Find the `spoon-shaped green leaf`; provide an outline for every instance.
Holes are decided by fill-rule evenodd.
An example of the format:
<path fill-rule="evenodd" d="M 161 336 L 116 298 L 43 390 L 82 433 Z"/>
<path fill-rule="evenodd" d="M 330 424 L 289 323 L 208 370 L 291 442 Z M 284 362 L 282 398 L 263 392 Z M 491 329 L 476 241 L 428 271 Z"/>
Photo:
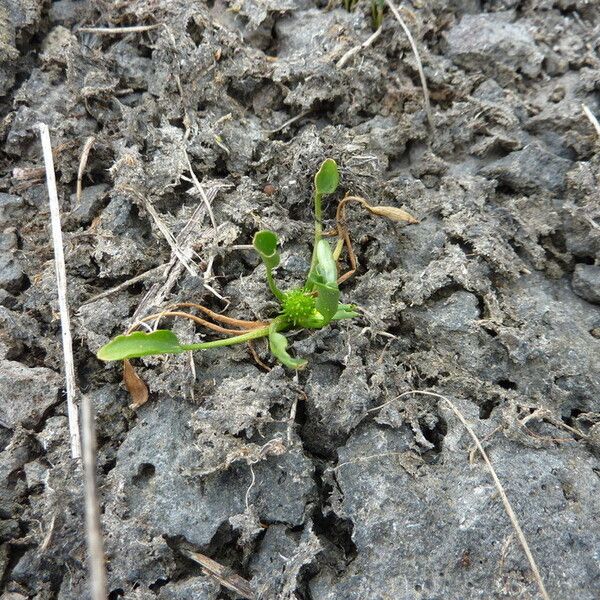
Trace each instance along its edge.
<path fill-rule="evenodd" d="M 187 351 L 203 350 L 234 345 L 267 336 L 269 332 L 269 326 L 253 329 L 240 335 L 206 342 L 187 344 L 181 344 L 173 332 L 169 330 L 159 330 L 150 333 L 142 332 L 136 332 L 126 335 L 118 336 L 100 349 L 97 354 L 98 358 L 105 361 L 121 360 L 152 355 L 177 354 Z"/>
<path fill-rule="evenodd" d="M 273 232 L 268 230 L 263 230 L 255 233 L 253 240 L 253 245 L 255 249 L 261 257 L 267 267 L 272 269 L 278 266 L 280 262 L 280 256 L 277 249 L 278 241 L 277 235 Z"/>
<path fill-rule="evenodd" d="M 338 309 L 339 300 L 340 294 L 337 283 L 337 266 L 329 242 L 321 238 L 316 247 L 316 267 L 313 273 L 312 280 L 312 287 L 318 294 L 316 300 L 316 310 L 324 317 L 324 326 L 332 320 Z"/>
<path fill-rule="evenodd" d="M 276 331 L 276 327 L 271 326 L 269 333 L 269 348 L 271 353 L 286 367 L 294 369 L 302 369 L 306 366 L 308 361 L 305 359 L 295 359 L 287 352 L 288 340 L 284 335 Z"/>
<path fill-rule="evenodd" d="M 268 284 L 272 292 L 281 303 L 284 299 L 284 294 L 280 291 L 275 282 L 271 271 L 280 264 L 280 256 L 277 249 L 278 241 L 277 235 L 273 232 L 268 230 L 263 230 L 256 233 L 253 239 L 253 245 L 255 249 L 261 257 L 266 267 Z"/>
<path fill-rule="evenodd" d="M 315 176 L 315 188 L 316 194 L 321 195 L 331 194 L 335 192 L 339 184 L 340 178 L 338 168 L 336 162 L 332 159 L 326 159 L 322 164 L 319 170 Z"/>
<path fill-rule="evenodd" d="M 106 361 L 121 360 L 146 356 L 150 355 L 171 354 L 177 354 L 185 351 L 174 333 L 168 330 L 158 330 L 151 333 L 141 332 L 136 332 L 126 335 L 120 335 L 116 337 L 98 351 L 97 356 L 100 360 Z"/>
<path fill-rule="evenodd" d="M 322 238 L 318 243 L 316 249 L 316 265 L 318 275 L 322 278 L 323 282 L 329 284 L 337 286 L 337 266 L 329 242 Z"/>
<path fill-rule="evenodd" d="M 317 247 L 322 237 L 322 227 L 323 215 L 322 200 L 323 196 L 334 193 L 339 185 L 340 178 L 338 168 L 336 162 L 332 159 L 326 159 L 322 164 L 314 179 L 315 186 L 314 203 L 315 229 L 314 243 L 313 252 L 309 274 L 309 287 L 317 261 Z"/>

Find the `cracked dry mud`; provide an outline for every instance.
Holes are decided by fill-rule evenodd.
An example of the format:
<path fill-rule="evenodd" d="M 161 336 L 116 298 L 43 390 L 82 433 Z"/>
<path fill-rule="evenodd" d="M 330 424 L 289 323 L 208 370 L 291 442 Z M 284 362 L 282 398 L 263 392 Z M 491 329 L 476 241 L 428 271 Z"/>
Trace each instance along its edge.
<path fill-rule="evenodd" d="M 133 0 L 0 0 L 0 546 L 0 599 L 73 600 L 88 597 L 80 471 L 70 458 L 52 249 L 40 146 L 34 124 L 44 120 L 52 133 L 61 204 L 79 386 L 94 404 L 99 442 L 99 483 L 111 599 L 212 600 L 236 597 L 185 556 L 185 548 L 201 552 L 250 581 L 258 599 L 336 600 L 538 598 L 538 589 L 484 464 L 471 450 L 471 438 L 443 402 L 424 396 L 395 396 L 416 388 L 449 396 L 482 439 L 524 529 L 551 599 L 593 600 L 600 597 L 600 142 L 581 105 L 600 116 L 600 5 L 587 0 L 432 0 L 403 2 L 403 14 L 417 41 L 429 85 L 436 131 L 428 131 L 414 55 L 395 21 L 387 13 L 381 37 L 338 69 L 335 62 L 372 33 L 367 2 L 351 13 L 307 0 Z M 311 176 L 325 157 L 335 158 L 342 172 L 341 192 L 361 194 L 373 203 L 402 207 L 419 218 L 420 224 L 402 227 L 350 209 L 350 228 L 361 267 L 343 287 L 342 298 L 365 309 L 359 318 L 293 337 L 293 352 L 310 360 L 297 380 L 280 366 L 264 372 L 243 347 L 194 354 L 195 377 L 188 356 L 137 361 L 138 371 L 150 387 L 150 400 L 135 413 L 120 382 L 121 367 L 96 361 L 96 350 L 138 317 L 174 302 L 192 299 L 222 312 L 226 305 L 203 286 L 203 272 L 212 261 L 212 289 L 228 300 L 227 314 L 245 319 L 268 318 L 274 309 L 258 259 L 244 248 L 258 228 L 271 228 L 284 240 L 278 279 L 289 287 L 300 282 L 308 266 L 312 227 Z M 158 268 L 171 260 L 171 251 L 150 210 L 177 236 L 197 209 L 192 270 Z M 190 179 L 186 154 L 211 199 L 217 226 L 214 230 Z M 79 31 L 84 26 L 155 25 L 150 31 L 113 36 Z M 79 203 L 75 194 L 80 154 L 88 136 L 94 136 Z M 187 322 L 173 325 L 182 340 L 200 340 L 202 334 Z M 149 270 L 145 278 L 93 301 L 94 297 Z"/>

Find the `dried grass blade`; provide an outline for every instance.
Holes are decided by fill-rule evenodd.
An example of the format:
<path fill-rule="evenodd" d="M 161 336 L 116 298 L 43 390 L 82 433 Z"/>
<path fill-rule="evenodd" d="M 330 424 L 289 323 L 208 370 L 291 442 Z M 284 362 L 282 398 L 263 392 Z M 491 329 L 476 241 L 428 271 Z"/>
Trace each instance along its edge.
<path fill-rule="evenodd" d="M 67 405 L 69 421 L 72 454 L 74 458 L 83 458 L 86 537 L 89 559 L 90 584 L 92 600 L 106 600 L 107 596 L 106 575 L 101 528 L 100 513 L 96 483 L 96 440 L 92 407 L 88 397 L 84 395 L 81 400 L 81 412 L 82 422 L 80 439 L 77 406 L 75 402 L 76 386 L 66 287 L 66 273 L 60 217 L 60 213 L 49 130 L 46 124 L 40 122 L 39 127 L 43 152 L 51 214 L 52 237 L 54 249 L 65 369 L 67 396 Z"/>
<path fill-rule="evenodd" d="M 206 573 L 214 578 L 222 585 L 228 589 L 237 593 L 248 600 L 255 600 L 256 596 L 249 582 L 244 579 L 235 573 L 230 568 L 225 567 L 201 553 L 186 551 L 184 553 L 190 558 L 201 565 Z"/>
<path fill-rule="evenodd" d="M 80 160 L 77 177 L 76 192 L 76 197 L 78 206 L 81 202 L 82 190 L 82 183 L 83 175 L 88 159 L 90 151 L 95 141 L 95 137 L 91 136 L 87 138 L 83 148 Z"/>
<path fill-rule="evenodd" d="M 81 443 L 80 438 L 78 408 L 76 402 L 76 385 L 69 311 L 67 297 L 66 272 L 60 216 L 60 209 L 56 184 L 51 142 L 48 128 L 46 124 L 40 122 L 39 127 L 45 167 L 51 219 L 51 229 L 55 260 L 56 278 L 61 325 L 64 365 L 66 384 L 66 396 L 70 435 L 71 455 L 76 459 L 81 457 Z"/>
<path fill-rule="evenodd" d="M 453 402 L 444 396 L 433 392 L 416 390 L 412 390 L 403 393 L 389 401 L 368 411 L 371 412 L 378 410 L 389 404 L 409 395 L 423 395 L 437 398 L 445 402 L 463 425 L 473 440 L 479 452 L 484 460 L 493 480 L 506 512 L 509 518 L 533 572 L 540 594 L 544 600 L 551 600 L 547 592 L 537 564 L 530 549 L 529 545 L 512 506 L 489 458 L 476 434 L 463 415 L 458 409 Z"/>
<path fill-rule="evenodd" d="M 431 108 L 428 88 L 427 83 L 418 49 L 410 30 L 403 19 L 398 10 L 391 0 L 384 0 L 394 15 L 407 37 L 416 61 L 422 87 L 424 99 L 424 106 L 428 121 L 431 131 L 435 131 L 435 125 Z"/>

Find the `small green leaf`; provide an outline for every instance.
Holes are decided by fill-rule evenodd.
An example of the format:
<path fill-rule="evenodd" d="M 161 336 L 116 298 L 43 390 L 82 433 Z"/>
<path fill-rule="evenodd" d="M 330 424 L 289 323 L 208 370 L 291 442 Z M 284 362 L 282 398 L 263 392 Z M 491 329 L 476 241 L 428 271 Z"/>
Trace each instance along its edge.
<path fill-rule="evenodd" d="M 316 252 L 317 259 L 316 264 L 318 273 L 326 284 L 337 285 L 337 266 L 330 246 L 327 240 L 322 239 L 317 243 Z"/>
<path fill-rule="evenodd" d="M 319 170 L 315 176 L 315 185 L 316 193 L 322 195 L 334 193 L 338 187 L 340 178 L 338 168 L 336 162 L 332 159 L 326 159 L 322 164 Z"/>
<path fill-rule="evenodd" d="M 343 304 L 339 304 L 336 312 L 332 320 L 335 321 L 345 319 L 356 318 L 359 314 L 355 309 L 354 305 Z"/>
<path fill-rule="evenodd" d="M 315 270 L 310 274 L 308 283 L 311 290 L 317 291 L 317 295 L 315 309 L 322 315 L 323 319 L 322 327 L 329 323 L 333 318 L 338 308 L 339 298 L 340 294 L 337 283 L 337 267 L 332 252 L 331 247 L 327 241 L 322 239 L 317 243 L 315 255 L 316 259 Z"/>
<path fill-rule="evenodd" d="M 126 335 L 119 335 L 97 351 L 97 356 L 100 360 L 107 361 L 121 360 L 133 358 L 137 358 L 150 355 L 173 354 L 177 354 L 185 351 L 185 349 L 180 343 L 175 334 L 169 330 L 158 330 L 152 333 L 136 332 Z"/>
<path fill-rule="evenodd" d="M 278 266 L 280 262 L 280 257 L 277 248 L 278 240 L 277 235 L 273 232 L 268 230 L 264 230 L 256 233 L 253 239 L 253 245 L 255 249 L 259 254 L 267 267 L 272 269 Z"/>
<path fill-rule="evenodd" d="M 272 329 L 269 333 L 269 347 L 272 354 L 286 367 L 294 369 L 303 369 L 307 363 L 307 359 L 295 359 L 289 355 L 287 351 L 288 341 L 285 336 Z"/>
<path fill-rule="evenodd" d="M 318 293 L 316 300 L 316 310 L 323 316 L 324 320 L 323 326 L 329 323 L 333 318 L 336 313 L 338 308 L 340 292 L 337 285 L 325 284 L 317 282 L 315 284 L 315 289 Z"/>

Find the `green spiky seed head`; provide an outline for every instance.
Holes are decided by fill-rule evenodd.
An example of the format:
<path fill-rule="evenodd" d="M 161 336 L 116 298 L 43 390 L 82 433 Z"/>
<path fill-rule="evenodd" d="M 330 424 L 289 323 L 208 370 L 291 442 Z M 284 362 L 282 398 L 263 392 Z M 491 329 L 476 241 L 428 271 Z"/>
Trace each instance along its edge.
<path fill-rule="evenodd" d="M 309 295 L 302 289 L 297 289 L 291 291 L 286 294 L 282 304 L 282 314 L 290 320 L 296 326 L 313 314 L 315 310 L 315 299 L 313 296 Z"/>

